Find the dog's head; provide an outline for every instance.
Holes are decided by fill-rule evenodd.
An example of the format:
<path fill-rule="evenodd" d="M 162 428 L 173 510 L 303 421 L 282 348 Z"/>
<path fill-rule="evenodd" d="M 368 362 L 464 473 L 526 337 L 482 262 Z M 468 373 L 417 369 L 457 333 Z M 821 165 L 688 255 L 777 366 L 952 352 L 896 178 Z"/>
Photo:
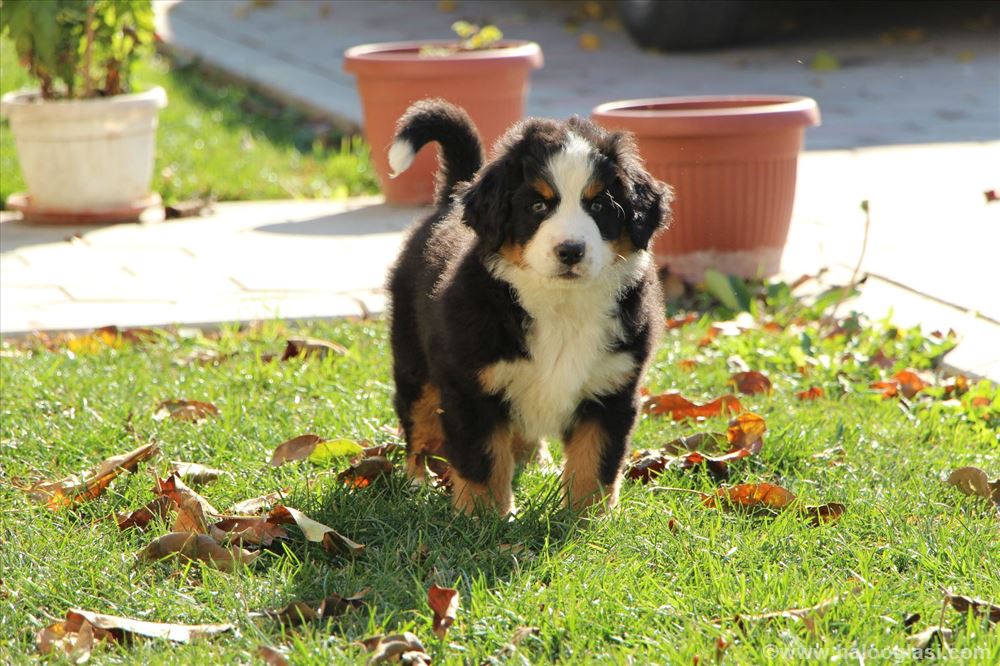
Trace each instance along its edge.
<path fill-rule="evenodd" d="M 575 118 L 563 123 L 534 119 L 517 124 L 498 142 L 493 158 L 457 196 L 463 207 L 463 219 L 478 235 L 480 249 L 510 270 L 527 271 L 566 284 L 585 284 L 607 272 L 614 264 L 646 250 L 654 234 L 668 223 L 670 188 L 646 173 L 630 134 L 609 132 L 588 121 Z"/>

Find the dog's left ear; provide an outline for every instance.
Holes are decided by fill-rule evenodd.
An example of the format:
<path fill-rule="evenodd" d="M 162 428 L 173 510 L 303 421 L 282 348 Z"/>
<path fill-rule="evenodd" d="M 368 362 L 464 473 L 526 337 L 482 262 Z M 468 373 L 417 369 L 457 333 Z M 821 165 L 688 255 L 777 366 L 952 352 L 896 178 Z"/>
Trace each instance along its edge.
<path fill-rule="evenodd" d="M 656 232 L 667 227 L 671 218 L 670 206 L 673 196 L 672 189 L 666 184 L 653 178 L 645 169 L 636 149 L 634 140 L 630 134 L 616 133 L 613 137 L 612 152 L 618 165 L 619 174 L 625 193 L 625 207 L 627 230 L 632 244 L 638 249 L 646 249 Z"/>

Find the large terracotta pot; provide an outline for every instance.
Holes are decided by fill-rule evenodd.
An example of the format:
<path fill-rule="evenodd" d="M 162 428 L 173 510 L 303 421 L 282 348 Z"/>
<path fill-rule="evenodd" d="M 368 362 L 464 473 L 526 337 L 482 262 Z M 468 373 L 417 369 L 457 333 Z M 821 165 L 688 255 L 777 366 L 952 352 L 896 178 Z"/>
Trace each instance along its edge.
<path fill-rule="evenodd" d="M 650 172 L 675 188 L 674 221 L 670 229 L 659 237 L 654 246 L 657 262 L 691 282 L 700 282 L 708 268 L 750 279 L 777 274 L 790 223 L 794 197 L 798 155 L 802 147 L 805 127 L 818 125 L 821 117 L 815 100 L 804 97 L 757 95 L 674 97 L 613 102 L 595 107 L 591 117 L 604 127 L 629 130 L 635 134 L 641 154 Z"/>
<path fill-rule="evenodd" d="M 441 97 L 464 108 L 475 123 L 487 150 L 511 125 L 522 118 L 530 71 L 543 66 L 541 48 L 533 42 L 501 41 L 497 48 L 459 52 L 443 56 L 420 56 L 420 48 L 427 46 L 442 48 L 456 43 L 401 42 L 356 46 L 345 52 L 344 70 L 356 75 L 364 116 L 364 134 L 372 150 L 372 159 L 387 201 L 396 204 L 425 204 L 432 201 L 436 166 L 435 148 L 425 146 L 408 170 L 395 179 L 390 179 L 387 152 L 393 137 L 396 122 L 410 104 L 420 99 Z"/>

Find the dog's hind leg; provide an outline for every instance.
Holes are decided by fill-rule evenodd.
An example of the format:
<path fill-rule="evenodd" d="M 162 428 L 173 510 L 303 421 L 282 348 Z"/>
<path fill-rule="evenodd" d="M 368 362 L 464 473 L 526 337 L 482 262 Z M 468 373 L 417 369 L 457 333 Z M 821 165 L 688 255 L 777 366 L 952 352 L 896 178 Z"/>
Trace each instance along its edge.
<path fill-rule="evenodd" d="M 440 415 L 440 394 L 436 388 L 428 383 L 422 386 L 416 399 L 410 402 L 404 424 L 407 444 L 406 463 L 407 474 L 411 479 L 422 481 L 425 477 L 425 460 L 427 456 L 444 456 L 444 438 Z"/>

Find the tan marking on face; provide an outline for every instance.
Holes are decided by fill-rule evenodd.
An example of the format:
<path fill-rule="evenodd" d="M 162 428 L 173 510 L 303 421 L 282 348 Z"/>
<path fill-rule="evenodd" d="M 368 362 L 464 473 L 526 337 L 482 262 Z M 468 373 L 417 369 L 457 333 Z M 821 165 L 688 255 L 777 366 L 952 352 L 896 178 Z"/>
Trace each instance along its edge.
<path fill-rule="evenodd" d="M 532 188 L 547 200 L 551 200 L 555 198 L 555 192 L 546 180 L 539 178 L 532 182 Z"/>
<path fill-rule="evenodd" d="M 515 508 L 513 499 L 512 484 L 515 465 L 512 431 L 507 424 L 498 428 L 491 437 L 487 447 L 491 457 L 490 477 L 486 483 L 475 483 L 462 478 L 454 467 L 452 470 L 452 499 L 455 509 L 463 513 L 470 514 L 478 510 L 491 509 L 502 516 L 512 514 Z"/>
<path fill-rule="evenodd" d="M 605 187 L 604 183 L 599 180 L 594 180 L 589 182 L 583 191 L 582 195 L 585 200 L 589 200 L 595 198 L 604 191 Z"/>
<path fill-rule="evenodd" d="M 499 254 L 512 264 L 519 267 L 525 267 L 525 260 L 524 255 L 525 249 L 523 245 L 512 243 L 506 243 L 499 249 Z"/>
<path fill-rule="evenodd" d="M 565 461 L 563 472 L 563 480 L 566 505 L 578 511 L 600 502 L 605 510 L 612 508 L 617 502 L 621 475 L 619 474 L 609 487 L 601 484 L 600 475 L 602 455 L 607 443 L 607 434 L 599 424 L 593 421 L 584 421 L 575 425 L 564 447 Z"/>
<path fill-rule="evenodd" d="M 406 463 L 408 476 L 412 479 L 423 480 L 425 476 L 423 460 L 427 455 L 444 457 L 444 437 L 441 421 L 440 392 L 430 384 L 426 384 L 423 388 L 419 399 L 412 405 L 410 413 L 411 427 L 411 436 L 407 446 Z"/>
<path fill-rule="evenodd" d="M 616 261 L 621 261 L 626 259 L 630 254 L 634 253 L 637 249 L 628 233 L 627 229 L 623 227 L 621 235 L 616 239 L 610 242 L 612 250 L 615 254 Z"/>

